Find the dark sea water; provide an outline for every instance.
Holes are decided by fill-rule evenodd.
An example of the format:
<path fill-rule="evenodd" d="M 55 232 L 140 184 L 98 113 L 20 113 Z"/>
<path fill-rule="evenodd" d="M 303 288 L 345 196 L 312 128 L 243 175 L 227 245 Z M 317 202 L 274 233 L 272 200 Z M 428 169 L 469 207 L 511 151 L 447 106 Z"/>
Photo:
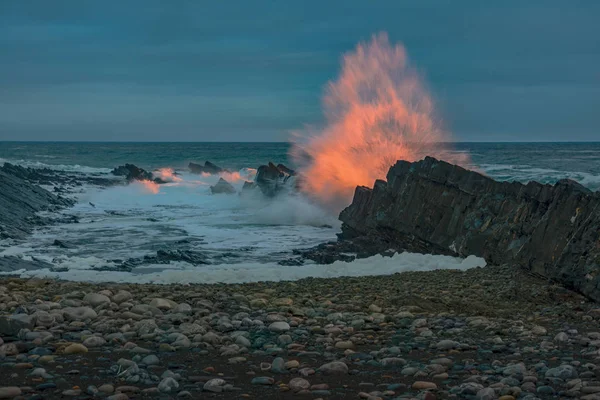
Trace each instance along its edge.
<path fill-rule="evenodd" d="M 132 163 L 148 169 L 164 167 L 185 168 L 190 161 L 201 162 L 208 160 L 231 170 L 237 170 L 248 167 L 253 168 L 270 161 L 292 165 L 288 157 L 289 143 L 108 143 L 28 142 L 0 142 L 0 161 L 5 160 L 31 166 L 42 166 L 47 165 L 76 167 L 77 166 L 104 169 L 127 163 Z M 469 153 L 475 167 L 497 179 L 525 181 L 536 180 L 546 183 L 552 183 L 561 178 L 571 178 L 593 189 L 600 189 L 600 142 L 586 143 L 456 143 L 452 145 L 458 151 Z"/>
<path fill-rule="evenodd" d="M 285 143 L 56 143 L 0 142 L 0 162 L 7 161 L 25 166 L 50 168 L 108 177 L 112 168 L 129 162 L 150 170 L 169 167 L 178 171 L 177 180 L 153 189 L 139 183 L 123 184 L 107 188 L 88 185 L 72 187 L 77 204 L 61 213 L 79 219 L 77 224 L 56 224 L 39 228 L 24 242 L 0 241 L 0 256 L 16 256 L 28 260 L 43 260 L 54 267 L 22 272 L 22 276 L 51 277 L 70 280 L 171 283 L 194 282 L 243 282 L 261 280 L 297 279 L 307 277 L 361 276 L 375 274 L 388 274 L 405 270 L 427 270 L 443 268 L 464 269 L 483 264 L 481 259 L 458 260 L 447 257 L 404 253 L 390 258 L 375 257 L 348 263 L 321 265 L 284 266 L 278 263 L 290 257 L 294 249 L 311 247 L 335 239 L 340 226 L 336 213 L 328 212 L 302 194 L 292 193 L 267 202 L 263 196 L 213 195 L 209 189 L 220 177 L 191 174 L 186 165 L 191 161 L 202 162 L 209 160 L 231 171 L 224 176 L 239 192 L 245 180 L 252 180 L 258 166 L 269 161 L 293 166 L 288 157 L 289 145 Z M 600 189 L 600 143 L 455 143 L 453 151 L 469 153 L 474 168 L 497 179 L 551 183 L 564 178 L 573 179 L 594 190 Z M 156 256 L 158 250 L 175 250 L 201 254 L 211 264 L 201 265 L 179 261 L 168 264 L 148 262 L 129 271 L 120 269 L 123 260 Z M 68 244 L 68 249 L 54 246 L 55 239 Z"/>

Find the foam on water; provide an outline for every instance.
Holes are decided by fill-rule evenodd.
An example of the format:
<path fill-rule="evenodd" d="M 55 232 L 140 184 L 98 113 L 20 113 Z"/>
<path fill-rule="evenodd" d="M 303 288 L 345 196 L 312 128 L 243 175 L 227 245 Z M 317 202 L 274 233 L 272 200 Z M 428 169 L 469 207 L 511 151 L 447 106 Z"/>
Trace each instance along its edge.
<path fill-rule="evenodd" d="M 462 259 L 445 256 L 427 255 L 408 253 L 400 253 L 391 257 L 375 256 L 350 262 L 338 261 L 329 265 L 281 266 L 274 263 L 253 263 L 225 264 L 201 267 L 192 267 L 184 263 L 170 264 L 166 270 L 164 265 L 146 266 L 137 273 L 96 271 L 84 268 L 90 265 L 88 260 L 81 260 L 76 264 L 78 268 L 71 269 L 67 272 L 52 272 L 47 269 L 32 271 L 19 271 L 22 278 L 51 278 L 65 280 L 95 282 L 118 282 L 168 284 L 217 283 L 236 283 L 270 281 L 291 281 L 307 278 L 327 278 L 386 275 L 409 271 L 429 271 L 441 269 L 451 269 L 464 270 L 487 265 L 483 259 L 472 256 Z M 159 267 L 161 271 L 152 271 Z"/>

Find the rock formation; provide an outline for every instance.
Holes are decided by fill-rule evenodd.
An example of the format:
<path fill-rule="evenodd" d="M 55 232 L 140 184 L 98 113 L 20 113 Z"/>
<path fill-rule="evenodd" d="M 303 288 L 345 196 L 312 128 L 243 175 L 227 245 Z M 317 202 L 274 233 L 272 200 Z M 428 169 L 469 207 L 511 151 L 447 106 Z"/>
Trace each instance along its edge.
<path fill-rule="evenodd" d="M 73 206 L 74 201 L 56 195 L 18 176 L 23 170 L 19 168 L 15 169 L 12 165 L 8 164 L 0 169 L 0 239 L 7 238 L 20 239 L 32 231 L 35 226 L 47 223 L 49 219 L 41 217 L 37 213 L 40 211 L 55 211 L 65 207 Z M 17 176 L 11 173 L 17 171 Z"/>
<path fill-rule="evenodd" d="M 203 165 L 190 162 L 188 166 L 191 172 L 197 174 L 207 173 L 212 175 L 221 173 L 222 172 L 228 172 L 228 171 L 214 164 L 209 161 L 205 161 L 205 164 Z"/>
<path fill-rule="evenodd" d="M 220 178 L 216 185 L 210 186 L 210 187 L 212 194 L 232 194 L 236 193 L 236 191 L 234 187 L 228 182 L 224 179 Z"/>
<path fill-rule="evenodd" d="M 351 205 L 340 213 L 342 224 L 341 241 L 372 243 L 385 239 L 386 245 L 406 248 L 406 243 L 416 241 L 424 253 L 453 253 L 460 256 L 476 255 L 485 258 L 489 264 L 513 264 L 557 281 L 600 302 L 600 193 L 591 191 L 571 180 L 562 180 L 554 185 L 536 183 L 499 182 L 473 171 L 429 157 L 414 163 L 399 161 L 388 172 L 387 181 L 377 180 L 373 188 L 358 187 Z"/>
<path fill-rule="evenodd" d="M 256 186 L 258 186 L 263 194 L 269 197 L 273 197 L 279 193 L 284 189 L 289 187 L 288 182 L 291 177 L 295 176 L 295 172 L 282 164 L 276 165 L 269 161 L 268 165 L 262 165 L 258 168 L 255 180 Z"/>
<path fill-rule="evenodd" d="M 147 171 L 132 164 L 125 164 L 114 169 L 110 172 L 116 176 L 124 176 L 129 182 L 137 180 L 140 181 L 152 181 L 158 184 L 162 184 L 167 183 L 160 178 L 155 178 L 153 174 Z"/>

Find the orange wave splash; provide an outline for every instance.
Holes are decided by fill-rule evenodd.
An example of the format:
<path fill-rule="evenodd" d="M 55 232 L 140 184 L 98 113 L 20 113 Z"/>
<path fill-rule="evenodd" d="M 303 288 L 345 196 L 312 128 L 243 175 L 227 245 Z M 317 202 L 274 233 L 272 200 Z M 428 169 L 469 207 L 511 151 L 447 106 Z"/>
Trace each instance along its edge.
<path fill-rule="evenodd" d="M 157 169 L 156 173 L 160 178 L 167 182 L 181 182 L 182 180 L 183 179 L 178 176 L 177 176 L 172 168 L 162 168 L 158 170 Z"/>
<path fill-rule="evenodd" d="M 147 192 L 154 194 L 158 194 L 160 191 L 159 185 L 155 182 L 148 180 L 142 180 L 138 181 L 144 188 Z"/>
<path fill-rule="evenodd" d="M 408 65 L 406 52 L 402 44 L 391 45 L 386 34 L 380 34 L 372 37 L 371 42 L 358 44 L 355 50 L 343 56 L 341 73 L 337 80 L 330 82 L 326 88 L 323 101 L 326 123 L 324 128 L 316 130 L 307 129 L 293 135 L 291 155 L 301 173 L 300 189 L 336 213 L 350 203 L 356 186 L 362 185 L 371 186 L 376 179 L 384 179 L 390 167 L 398 160 L 416 161 L 428 155 L 454 163 L 464 165 L 468 163 L 468 155 L 452 153 L 447 143 L 451 140 L 449 134 L 443 131 L 434 115 L 434 106 L 417 73 Z"/>

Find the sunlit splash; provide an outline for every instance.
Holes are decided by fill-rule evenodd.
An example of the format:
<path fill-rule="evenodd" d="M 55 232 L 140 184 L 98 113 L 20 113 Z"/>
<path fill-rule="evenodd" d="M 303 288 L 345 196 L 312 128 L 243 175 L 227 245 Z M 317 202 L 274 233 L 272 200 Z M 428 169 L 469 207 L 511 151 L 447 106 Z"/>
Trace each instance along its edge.
<path fill-rule="evenodd" d="M 159 185 L 156 182 L 148 180 L 142 180 L 138 181 L 142 186 L 146 192 L 154 194 L 158 194 L 160 191 Z"/>
<path fill-rule="evenodd" d="M 163 180 L 167 182 L 181 182 L 182 178 L 178 176 L 177 176 L 172 168 L 161 168 L 156 171 L 155 174 Z"/>
<path fill-rule="evenodd" d="M 384 179 L 389 168 L 398 160 L 414 161 L 429 155 L 454 163 L 464 165 L 469 161 L 466 154 L 452 153 L 447 144 L 451 138 L 442 129 L 434 114 L 434 106 L 418 75 L 408 64 L 405 49 L 401 44 L 391 45 L 386 34 L 374 35 L 369 43 L 360 43 L 355 50 L 344 55 L 339 79 L 329 83 L 325 92 L 323 102 L 326 125 L 321 129 L 308 129 L 294 134 L 291 155 L 299 169 L 302 177 L 300 184 L 301 190 L 330 209 L 337 212 L 350 203 L 356 186 L 361 185 L 371 186 L 376 179 Z"/>

